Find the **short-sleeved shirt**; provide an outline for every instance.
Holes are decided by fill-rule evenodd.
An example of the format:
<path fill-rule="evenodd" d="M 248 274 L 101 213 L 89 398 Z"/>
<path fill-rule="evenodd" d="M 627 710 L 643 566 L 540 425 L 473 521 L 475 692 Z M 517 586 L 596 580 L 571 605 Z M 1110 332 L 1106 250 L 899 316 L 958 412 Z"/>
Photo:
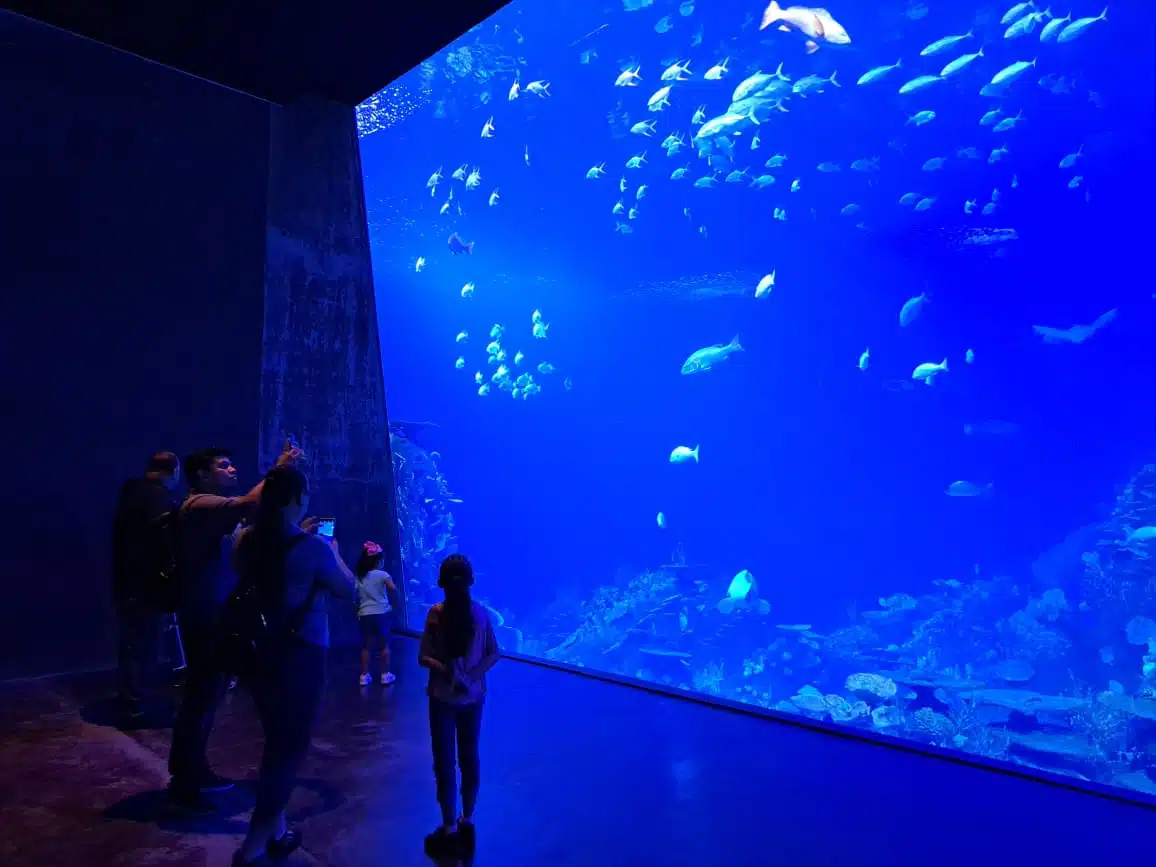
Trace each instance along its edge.
<path fill-rule="evenodd" d="M 288 549 L 285 559 L 285 578 L 283 604 L 299 624 L 297 635 L 307 643 L 327 648 L 330 643 L 327 598 L 331 594 L 328 588 L 333 582 L 326 577 L 340 570 L 333 552 L 326 541 L 319 536 L 307 534 L 298 527 L 286 527 L 282 534 L 282 541 L 287 542 L 295 536 L 307 536 Z M 247 537 L 254 532 L 253 528 L 246 528 L 236 535 L 234 551 L 241 551 Z M 307 609 L 300 611 L 313 589 L 313 597 Z M 243 555 L 239 560 L 244 563 Z"/>
<path fill-rule="evenodd" d="M 178 536 L 180 573 L 180 612 L 184 622 L 212 621 L 238 581 L 231 560 L 234 538 L 243 522 L 253 511 L 253 504 L 238 497 L 226 497 L 192 492 L 181 505 Z"/>
<path fill-rule="evenodd" d="M 450 668 L 459 667 L 467 671 L 478 665 L 483 658 L 499 650 L 491 620 L 485 607 L 471 600 L 474 634 L 465 656 L 457 660 L 449 658 L 442 626 L 444 603 L 439 603 L 430 608 L 421 642 L 420 655 L 433 658 Z M 483 701 L 486 691 L 485 676 L 481 677 L 471 683 L 467 692 L 460 692 L 453 690 L 453 677 L 431 667 L 429 671 L 428 695 L 451 704 L 469 704 Z"/>
<path fill-rule="evenodd" d="M 372 570 L 357 579 L 358 599 L 358 616 L 384 614 L 391 611 L 391 606 L 388 596 L 387 582 L 390 578 L 389 574 L 382 570 Z"/>

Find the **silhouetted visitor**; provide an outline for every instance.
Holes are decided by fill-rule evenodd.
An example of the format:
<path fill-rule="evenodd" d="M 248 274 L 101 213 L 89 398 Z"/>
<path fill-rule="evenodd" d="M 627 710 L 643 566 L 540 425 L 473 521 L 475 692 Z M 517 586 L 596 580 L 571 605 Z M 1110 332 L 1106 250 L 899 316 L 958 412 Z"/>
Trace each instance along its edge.
<path fill-rule="evenodd" d="M 242 587 L 254 587 L 267 632 L 256 645 L 253 668 L 241 681 L 251 692 L 265 735 L 256 799 L 247 837 L 232 859 L 235 867 L 268 858 L 285 858 L 301 844 L 300 833 L 287 827 L 285 809 L 307 751 L 325 685 L 326 656 L 329 643 L 327 596 L 353 600 L 357 581 L 340 557 L 336 544 L 301 528 L 309 497 L 306 476 L 295 467 L 279 466 L 268 472 L 253 525 L 238 533 L 234 551 L 234 564 Z"/>
<path fill-rule="evenodd" d="M 441 809 L 442 825 L 425 839 L 428 854 L 440 854 L 460 848 L 470 850 L 474 843 L 473 815 L 480 783 L 479 738 L 486 687 L 485 675 L 501 656 L 491 620 L 485 608 L 471 599 L 470 590 L 474 580 L 471 563 L 461 554 L 452 554 L 441 563 L 438 585 L 444 590 L 444 601 L 433 606 L 429 611 L 419 651 L 419 663 L 430 669 L 428 690 L 430 727 L 438 801 Z M 454 754 L 461 773 L 461 814 L 458 813 L 458 783 Z"/>
<path fill-rule="evenodd" d="M 214 773 L 208 766 L 206 752 L 215 712 L 227 682 L 214 652 L 214 639 L 223 603 L 237 583 L 232 564 L 233 537 L 258 504 L 264 480 L 243 496 L 229 496 L 237 487 L 237 471 L 228 450 L 206 449 L 186 457 L 185 475 L 191 491 L 180 508 L 177 530 L 179 603 L 178 612 L 187 666 L 185 686 L 173 730 L 169 762 L 170 781 L 169 798 L 174 807 L 194 813 L 212 812 L 214 805 L 203 797 L 205 793 L 227 790 L 234 784 Z M 304 456 L 301 451 L 288 445 L 276 463 L 278 467 L 292 466 Z"/>
<path fill-rule="evenodd" d="M 397 678 L 390 672 L 390 645 L 392 608 L 389 595 L 397 590 L 391 577 L 384 569 L 384 552 L 379 544 L 369 541 L 364 543 L 356 568 L 359 628 L 361 639 L 361 663 L 360 686 L 368 686 L 371 682 L 369 667 L 370 654 L 374 644 L 378 645 L 380 657 L 380 681 L 383 686 L 393 684 Z"/>
<path fill-rule="evenodd" d="M 176 455 L 168 451 L 156 453 L 149 459 L 144 476 L 126 481 L 119 492 L 112 532 L 112 592 L 118 619 L 118 661 L 117 668 L 118 710 L 123 719 L 131 724 L 140 721 L 150 709 L 148 692 L 157 669 L 167 617 L 174 611 L 170 573 L 173 555 L 168 532 L 169 520 L 176 508 L 173 491 L 179 481 L 180 463 Z"/>

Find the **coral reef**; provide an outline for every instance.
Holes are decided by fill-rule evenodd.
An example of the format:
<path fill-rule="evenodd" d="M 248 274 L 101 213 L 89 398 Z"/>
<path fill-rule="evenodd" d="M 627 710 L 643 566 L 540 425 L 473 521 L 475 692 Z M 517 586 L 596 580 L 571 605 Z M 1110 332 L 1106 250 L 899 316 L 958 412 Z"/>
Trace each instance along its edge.
<path fill-rule="evenodd" d="M 852 612 L 851 624 L 823 633 L 806 624 L 772 624 L 768 605 L 726 605 L 739 576 L 756 586 L 748 572 L 732 578 L 703 566 L 691 574 L 680 551 L 671 564 L 599 587 L 586 601 L 523 625 L 545 657 L 658 682 L 675 687 L 1091 781 L 1156 793 L 1156 544 L 1135 530 L 1156 525 L 1156 466 L 1146 466 L 1124 488 L 1109 517 L 1091 533 L 1081 530 L 1079 539 L 1091 539 L 1091 549 L 1082 555 L 1069 544 L 1037 562 L 1033 576 L 977 575 L 972 581 L 936 580 L 924 594 L 897 593 L 880 599 L 878 609 Z M 1083 560 L 1083 581 L 1050 581 L 1040 564 L 1068 573 Z"/>

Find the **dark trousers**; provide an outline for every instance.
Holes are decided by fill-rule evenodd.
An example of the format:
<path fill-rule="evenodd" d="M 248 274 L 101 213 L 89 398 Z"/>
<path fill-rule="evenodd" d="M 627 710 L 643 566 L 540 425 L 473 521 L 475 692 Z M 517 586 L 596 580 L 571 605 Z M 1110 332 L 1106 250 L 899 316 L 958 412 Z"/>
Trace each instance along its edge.
<path fill-rule="evenodd" d="M 119 699 L 127 709 L 134 712 L 142 709 L 157 669 L 166 619 L 165 615 L 132 599 L 117 601 L 118 637 L 117 685 Z"/>
<path fill-rule="evenodd" d="M 470 809 L 475 803 L 480 784 L 479 740 L 483 705 L 482 701 L 465 704 L 452 704 L 431 696 L 429 700 L 429 716 L 437 795 L 444 824 L 450 824 L 456 820 L 458 795 L 457 770 L 461 771 L 461 790 L 463 803 Z"/>
<path fill-rule="evenodd" d="M 215 627 L 210 618 L 196 617 L 180 617 L 180 623 L 186 661 L 186 679 L 174 726 L 168 766 L 175 787 L 196 789 L 209 770 L 206 753 L 217 707 L 224 692 L 227 681 L 214 652 Z"/>
<path fill-rule="evenodd" d="M 265 741 L 260 768 L 255 805 L 251 821 L 254 826 L 271 821 L 285 808 L 296 782 L 298 773 L 308 750 L 325 686 L 326 649 L 292 638 L 286 643 L 261 654 L 254 673 L 248 684 L 264 731 Z"/>

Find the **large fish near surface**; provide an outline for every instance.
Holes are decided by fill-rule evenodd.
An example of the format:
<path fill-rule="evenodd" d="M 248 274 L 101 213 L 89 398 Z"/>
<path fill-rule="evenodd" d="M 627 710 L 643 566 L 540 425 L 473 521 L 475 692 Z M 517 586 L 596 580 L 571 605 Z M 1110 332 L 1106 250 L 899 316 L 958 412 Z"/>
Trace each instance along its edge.
<path fill-rule="evenodd" d="M 844 27 L 836 21 L 826 9 L 800 6 L 781 8 L 776 0 L 772 0 L 763 14 L 759 30 L 765 29 L 775 22 L 780 22 L 778 29 L 787 32 L 795 29 L 808 37 L 805 43 L 807 54 L 813 53 L 818 50 L 820 41 L 836 44 L 850 44 L 851 39 Z"/>
<path fill-rule="evenodd" d="M 681 373 L 685 375 L 711 370 L 714 365 L 723 361 L 733 353 L 743 351 L 737 335 L 727 344 L 714 345 L 697 350 L 689 356 L 682 366 Z"/>

